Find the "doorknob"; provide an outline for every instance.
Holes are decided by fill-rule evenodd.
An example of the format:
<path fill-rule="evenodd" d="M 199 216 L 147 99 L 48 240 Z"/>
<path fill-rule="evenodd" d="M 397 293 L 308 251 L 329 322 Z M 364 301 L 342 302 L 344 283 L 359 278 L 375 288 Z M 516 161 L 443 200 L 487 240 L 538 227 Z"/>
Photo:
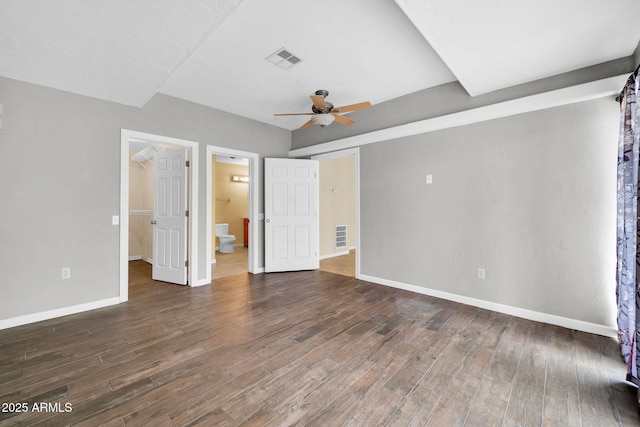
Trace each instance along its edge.
<path fill-rule="evenodd" d="M 152 220 L 151 223 L 151 224 L 155 225 L 157 223 L 156 220 Z"/>

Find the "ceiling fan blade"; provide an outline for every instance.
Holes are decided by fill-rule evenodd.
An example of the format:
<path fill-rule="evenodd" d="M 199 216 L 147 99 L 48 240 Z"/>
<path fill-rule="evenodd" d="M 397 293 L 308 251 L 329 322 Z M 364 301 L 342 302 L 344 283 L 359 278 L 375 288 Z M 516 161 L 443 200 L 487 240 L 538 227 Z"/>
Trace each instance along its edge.
<path fill-rule="evenodd" d="M 315 123 L 311 120 L 308 121 L 299 128 L 301 129 L 308 128 L 312 126 Z"/>
<path fill-rule="evenodd" d="M 302 115 L 313 115 L 316 113 L 277 113 L 279 114 L 274 114 L 274 116 L 285 116 Z"/>
<path fill-rule="evenodd" d="M 334 108 L 332 111 L 334 111 L 342 113 L 360 110 L 363 109 L 369 108 L 371 107 L 371 103 L 367 101 L 355 104 L 347 105 L 339 107 Z"/>
<path fill-rule="evenodd" d="M 312 100 L 313 104 L 317 109 L 322 110 L 326 109 L 326 105 L 324 96 L 318 95 L 311 95 L 310 97 Z"/>
<path fill-rule="evenodd" d="M 337 114 L 333 114 L 333 115 L 335 118 L 335 122 L 339 123 L 346 126 L 352 125 L 356 121 L 351 119 Z"/>

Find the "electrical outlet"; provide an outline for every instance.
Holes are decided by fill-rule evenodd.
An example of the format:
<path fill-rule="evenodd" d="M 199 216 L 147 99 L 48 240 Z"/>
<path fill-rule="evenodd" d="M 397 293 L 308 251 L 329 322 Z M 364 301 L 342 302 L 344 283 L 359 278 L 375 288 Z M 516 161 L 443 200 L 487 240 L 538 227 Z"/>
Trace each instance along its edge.
<path fill-rule="evenodd" d="M 485 269 L 483 268 L 478 268 L 477 271 L 477 278 L 480 279 L 485 279 Z"/>
<path fill-rule="evenodd" d="M 426 176 L 425 183 L 428 184 L 432 184 L 433 182 L 432 176 L 431 174 L 427 174 Z"/>
<path fill-rule="evenodd" d="M 66 280 L 66 279 L 70 279 L 71 276 L 70 269 L 69 267 L 64 267 L 62 268 L 61 269 L 61 279 Z"/>

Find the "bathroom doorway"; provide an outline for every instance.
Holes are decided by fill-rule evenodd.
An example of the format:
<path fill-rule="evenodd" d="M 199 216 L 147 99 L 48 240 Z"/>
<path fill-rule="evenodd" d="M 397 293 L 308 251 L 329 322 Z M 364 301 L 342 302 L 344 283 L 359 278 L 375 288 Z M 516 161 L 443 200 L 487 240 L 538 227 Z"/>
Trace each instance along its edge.
<path fill-rule="evenodd" d="M 211 281 L 232 275 L 261 272 L 257 266 L 257 247 L 258 241 L 257 206 L 258 154 L 219 147 L 207 146 L 207 220 L 208 232 L 207 255 L 211 262 L 210 275 Z"/>
<path fill-rule="evenodd" d="M 248 158 L 233 155 L 217 154 L 213 153 L 212 158 L 212 229 L 215 235 L 211 237 L 215 242 L 214 253 L 211 266 L 212 274 L 212 280 L 248 272 L 248 235 L 249 213 L 249 162 Z"/>

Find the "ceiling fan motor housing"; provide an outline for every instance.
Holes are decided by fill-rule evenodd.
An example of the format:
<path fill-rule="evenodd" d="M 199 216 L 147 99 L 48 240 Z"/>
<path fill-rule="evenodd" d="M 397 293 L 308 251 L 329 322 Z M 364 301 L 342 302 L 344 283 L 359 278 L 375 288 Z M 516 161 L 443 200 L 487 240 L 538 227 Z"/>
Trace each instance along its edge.
<path fill-rule="evenodd" d="M 334 106 L 333 105 L 331 102 L 325 101 L 326 108 L 322 109 L 317 108 L 315 105 L 312 105 L 312 111 L 317 114 L 325 114 L 331 112 Z"/>

